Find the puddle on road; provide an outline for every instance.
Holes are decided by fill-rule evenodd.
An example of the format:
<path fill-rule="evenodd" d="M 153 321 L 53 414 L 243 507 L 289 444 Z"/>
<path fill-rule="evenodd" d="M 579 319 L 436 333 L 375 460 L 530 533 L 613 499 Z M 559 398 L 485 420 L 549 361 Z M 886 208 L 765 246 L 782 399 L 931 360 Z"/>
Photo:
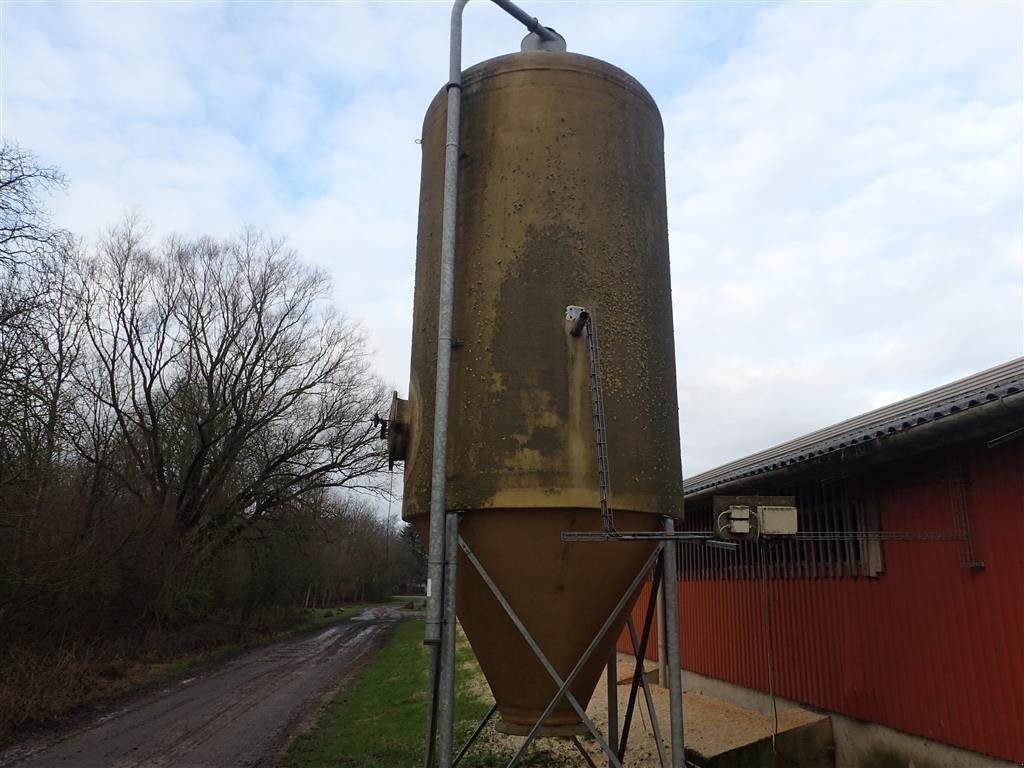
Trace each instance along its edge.
<path fill-rule="evenodd" d="M 393 606 L 385 605 L 368 608 L 352 618 L 353 621 L 364 621 L 393 619 L 399 617 L 399 609 Z"/>

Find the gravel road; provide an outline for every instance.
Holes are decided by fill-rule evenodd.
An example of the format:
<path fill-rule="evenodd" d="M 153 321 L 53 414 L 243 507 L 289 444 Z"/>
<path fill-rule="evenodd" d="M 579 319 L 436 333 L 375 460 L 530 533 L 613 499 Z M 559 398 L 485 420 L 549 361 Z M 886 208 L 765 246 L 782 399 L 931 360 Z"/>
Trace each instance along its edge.
<path fill-rule="evenodd" d="M 373 608 L 314 634 L 257 649 L 207 672 L 186 679 L 88 723 L 56 743 L 25 744 L 0 757 L 0 766 L 23 768 L 104 768 L 155 767 L 224 768 L 276 765 L 292 736 L 313 717 L 321 704 L 362 670 L 383 646 L 402 617 L 398 608 Z"/>

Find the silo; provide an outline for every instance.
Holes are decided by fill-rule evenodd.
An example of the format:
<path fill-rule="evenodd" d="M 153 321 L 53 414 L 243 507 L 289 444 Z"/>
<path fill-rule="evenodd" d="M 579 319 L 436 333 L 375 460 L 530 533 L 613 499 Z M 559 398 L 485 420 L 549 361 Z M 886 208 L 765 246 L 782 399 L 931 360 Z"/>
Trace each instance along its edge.
<path fill-rule="evenodd" d="M 570 670 L 654 548 L 650 542 L 563 543 L 561 532 L 601 530 L 586 343 L 570 335 L 565 307 L 579 304 L 591 311 L 600 330 L 602 376 L 615 522 L 623 530 L 659 530 L 661 515 L 680 515 L 682 503 L 661 119 L 653 99 L 635 79 L 603 61 L 566 52 L 532 51 L 494 58 L 464 71 L 446 508 L 464 512 L 460 531 L 560 674 Z M 444 90 L 431 103 L 424 122 L 410 394 L 393 415 L 400 419 L 405 463 L 404 516 L 426 538 L 430 487 L 446 106 Z M 463 561 L 458 570 L 458 616 L 494 694 L 506 731 L 526 733 L 557 690 L 477 573 Z M 571 689 L 585 706 L 623 622 L 608 634 Z M 578 716 L 563 702 L 547 720 L 546 734 L 582 732 Z"/>

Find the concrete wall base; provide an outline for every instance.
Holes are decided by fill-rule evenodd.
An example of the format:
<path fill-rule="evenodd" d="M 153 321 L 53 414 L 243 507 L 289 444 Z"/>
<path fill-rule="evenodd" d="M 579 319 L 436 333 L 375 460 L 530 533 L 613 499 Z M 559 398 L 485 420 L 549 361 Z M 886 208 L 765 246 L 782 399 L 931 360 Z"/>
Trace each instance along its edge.
<path fill-rule="evenodd" d="M 1010 768 L 1017 764 L 900 731 L 883 725 L 859 720 L 827 710 L 816 710 L 831 717 L 836 768 Z M 710 696 L 759 713 L 767 714 L 772 712 L 772 698 L 764 693 L 684 670 L 683 681 L 685 691 Z M 777 697 L 776 702 L 779 713 L 793 708 L 812 709 L 808 705 Z"/>
<path fill-rule="evenodd" d="M 706 758 L 687 749 L 687 761 L 700 768 L 830 768 L 833 764 L 833 743 L 830 718 L 822 717 L 808 724 L 780 731 L 773 744 L 770 737 Z"/>

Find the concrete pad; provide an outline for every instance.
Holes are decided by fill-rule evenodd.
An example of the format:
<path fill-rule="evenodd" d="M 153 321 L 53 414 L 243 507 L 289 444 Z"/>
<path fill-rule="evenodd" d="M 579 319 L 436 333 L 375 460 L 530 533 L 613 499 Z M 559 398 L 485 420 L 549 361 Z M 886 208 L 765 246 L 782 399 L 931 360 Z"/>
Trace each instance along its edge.
<path fill-rule="evenodd" d="M 684 697 L 684 719 L 688 758 L 697 765 L 709 768 L 775 768 L 804 766 L 817 768 L 832 765 L 832 732 L 829 717 L 797 708 L 780 713 L 773 747 L 774 716 L 761 714 L 702 694 L 686 693 Z"/>

